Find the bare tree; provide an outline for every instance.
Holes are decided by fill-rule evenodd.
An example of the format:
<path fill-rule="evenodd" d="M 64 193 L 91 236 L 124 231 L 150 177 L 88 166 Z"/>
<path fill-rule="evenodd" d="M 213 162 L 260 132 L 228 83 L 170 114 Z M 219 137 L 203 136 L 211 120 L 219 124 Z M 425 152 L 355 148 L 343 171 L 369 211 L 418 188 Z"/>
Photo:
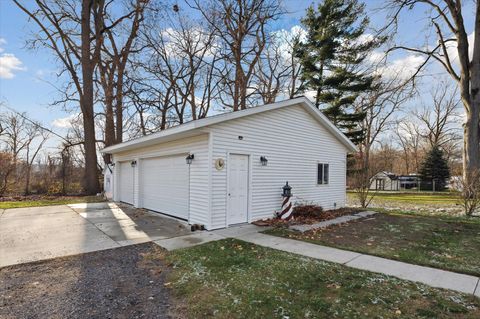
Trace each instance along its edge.
<path fill-rule="evenodd" d="M 49 49 L 58 59 L 73 83 L 78 100 L 83 119 L 83 126 L 85 157 L 84 189 L 87 194 L 96 194 L 100 191 L 99 176 L 97 165 L 96 142 L 94 116 L 94 71 L 99 59 L 104 30 L 114 26 L 103 27 L 96 21 L 92 21 L 92 16 L 102 16 L 106 3 L 102 0 L 96 1 L 82 0 L 80 6 L 76 1 L 62 0 L 64 1 L 35 0 L 33 8 L 29 8 L 18 0 L 13 0 L 16 5 L 36 24 L 40 31 L 37 37 L 33 39 L 33 46 L 41 46 Z"/>
<path fill-rule="evenodd" d="M 476 36 L 471 44 L 469 42 L 463 8 L 473 6 L 474 26 L 474 34 L 480 34 L 480 2 L 466 2 L 459 0 L 389 0 L 390 6 L 393 10 L 392 21 L 396 23 L 400 13 L 406 10 L 413 10 L 423 6 L 430 10 L 425 11 L 428 16 L 430 26 L 436 34 L 436 45 L 426 45 L 422 47 L 394 46 L 392 50 L 401 49 L 425 56 L 425 60 L 414 76 L 431 61 L 435 61 L 443 67 L 459 87 L 461 100 L 463 104 L 466 115 L 464 126 L 463 167 L 463 177 L 469 183 L 470 175 L 480 169 L 480 37 Z M 473 48 L 471 57 L 469 56 L 470 44 Z"/>
<path fill-rule="evenodd" d="M 461 196 L 460 195 L 459 203 L 463 208 L 466 215 L 470 217 L 474 215 L 480 208 L 480 171 L 472 173 L 471 178 L 468 182 L 461 178 L 454 180 L 453 185 L 456 190 L 460 192 Z"/>
<path fill-rule="evenodd" d="M 2 133 L 0 136 L 0 141 L 5 145 L 4 150 L 11 154 L 15 168 L 17 163 L 20 159 L 20 154 L 28 147 L 31 142 L 29 136 L 25 134 L 25 128 L 29 123 L 25 119 L 25 114 L 20 114 L 11 112 L 13 113 L 3 113 L 0 119 L 0 125 L 2 128 Z"/>
<path fill-rule="evenodd" d="M 378 172 L 378 168 L 372 162 L 370 156 L 372 148 L 379 138 L 385 131 L 394 127 L 395 121 L 393 115 L 399 110 L 402 105 L 412 97 L 412 88 L 407 82 L 394 78 L 384 78 L 378 77 L 374 86 L 376 89 L 359 96 L 355 103 L 354 107 L 356 111 L 364 113 L 365 117 L 360 124 L 360 128 L 364 131 L 365 137 L 359 145 L 359 152 L 356 158 L 356 164 L 351 175 L 352 179 L 354 183 L 353 187 L 362 207 L 367 207 L 375 194 L 370 192 L 370 186 L 372 177 Z"/>
<path fill-rule="evenodd" d="M 394 114 L 399 111 L 402 105 L 413 97 L 413 92 L 410 84 L 396 78 L 377 78 L 375 86 L 375 90 L 370 91 L 360 96 L 353 107 L 360 112 L 365 112 L 366 116 L 360 124 L 360 128 L 364 131 L 365 137 L 359 147 L 361 156 L 364 162 L 363 166 L 366 167 L 370 164 L 370 153 L 371 149 L 378 139 L 380 135 L 389 129 L 393 128 L 395 124 Z"/>
<path fill-rule="evenodd" d="M 397 122 L 395 133 L 402 152 L 405 165 L 405 173 L 408 174 L 415 172 L 418 172 L 419 166 L 421 162 L 422 148 L 422 139 L 420 129 L 420 125 L 414 121 L 408 118 L 398 119 Z"/>
<path fill-rule="evenodd" d="M 2 173 L 3 180 L 2 185 L 3 192 L 7 191 L 9 179 L 13 174 L 17 183 L 21 180 L 21 177 L 25 179 L 24 192 L 27 196 L 29 192 L 31 169 L 33 164 L 38 154 L 47 140 L 49 133 L 42 128 L 40 124 L 32 121 L 29 121 L 25 113 L 20 113 L 10 112 L 2 114 L 0 121 L 1 132 L 0 137 L 0 145 L 5 153 L 9 154 L 9 156 L 5 155 L 3 159 L 5 167 Z M 23 167 L 25 170 L 24 174 L 21 173 Z M 11 159 L 11 165 L 8 165 L 9 159 Z"/>
<path fill-rule="evenodd" d="M 461 137 L 459 133 L 457 124 L 460 117 L 458 113 L 458 109 L 460 102 L 458 98 L 456 89 L 451 90 L 450 86 L 443 84 L 439 84 L 431 93 L 431 98 L 428 103 L 423 103 L 422 108 L 414 110 L 413 114 L 423 126 L 421 134 L 430 147 L 439 146 L 445 151 L 448 157 L 455 149 Z"/>
<path fill-rule="evenodd" d="M 129 77 L 130 88 L 129 97 L 135 111 L 131 116 L 130 125 L 143 134 L 165 129 L 173 125 L 205 117 L 210 109 L 217 99 L 220 85 L 217 75 L 217 63 L 221 57 L 217 46 L 215 32 L 208 24 L 206 28 L 200 21 L 185 14 L 163 8 L 159 8 L 145 19 L 146 27 L 142 29 L 140 33 L 139 44 L 144 48 L 143 53 L 132 60 Z"/>
<path fill-rule="evenodd" d="M 185 64 L 184 73 L 177 79 L 176 88 L 182 102 L 189 106 L 189 115 L 192 120 L 205 117 L 207 114 L 213 100 L 215 100 L 217 89 L 219 83 L 215 81 L 214 74 L 215 68 L 219 58 L 219 52 L 215 42 L 216 38 L 214 30 L 206 28 L 199 23 L 187 16 L 176 14 L 172 22 L 173 27 L 168 33 L 171 55 L 175 55 L 176 59 L 180 59 L 182 64 Z"/>
<path fill-rule="evenodd" d="M 98 65 L 100 84 L 103 89 L 103 99 L 105 111 L 105 146 L 109 146 L 123 141 L 124 104 L 124 96 L 125 92 L 124 83 L 124 77 L 129 57 L 132 52 L 137 51 L 134 47 L 134 42 L 137 37 L 139 29 L 144 18 L 144 11 L 149 2 L 144 0 L 136 0 L 130 4 L 131 8 L 127 8 L 127 13 L 118 18 L 113 18 L 104 11 L 100 13 L 106 15 L 102 17 L 98 16 L 95 17 L 96 23 L 105 33 L 104 39 L 102 45 L 101 58 Z M 107 28 L 106 24 L 111 26 L 115 25 L 116 29 L 120 29 L 118 36 L 112 28 Z M 104 159 L 109 163 L 109 156 L 105 156 Z M 121 42 L 124 33 L 125 40 Z"/>
<path fill-rule="evenodd" d="M 42 129 L 40 125 L 30 124 L 25 128 L 28 142 L 25 152 L 24 160 L 25 164 L 25 178 L 24 195 L 30 195 L 30 189 L 31 173 L 33 164 L 39 153 L 42 149 L 44 145 L 47 141 L 49 137 L 49 133 Z"/>
<path fill-rule="evenodd" d="M 224 105 L 230 107 L 235 111 L 247 108 L 247 98 L 253 93 L 248 90 L 258 62 L 268 40 L 268 23 L 277 18 L 281 11 L 280 5 L 277 1 L 269 0 L 222 0 L 205 2 L 197 0 L 191 0 L 189 5 L 200 12 L 203 17 L 215 31 L 216 35 L 221 42 L 224 66 L 221 70 L 225 93 L 222 97 Z"/>
<path fill-rule="evenodd" d="M 8 152 L 7 152 L 0 150 L 0 197 L 4 196 L 8 188 L 9 184 L 10 177 L 14 171 L 15 166 L 14 163 L 13 156 Z"/>
<path fill-rule="evenodd" d="M 264 104 L 272 103 L 280 96 L 285 96 L 292 98 L 297 95 L 300 84 L 300 74 L 301 66 L 294 52 L 300 40 L 302 29 L 296 28 L 290 32 L 283 30 L 275 32 L 270 35 L 270 40 L 263 51 L 255 69 L 253 77 L 253 87 L 259 94 Z"/>

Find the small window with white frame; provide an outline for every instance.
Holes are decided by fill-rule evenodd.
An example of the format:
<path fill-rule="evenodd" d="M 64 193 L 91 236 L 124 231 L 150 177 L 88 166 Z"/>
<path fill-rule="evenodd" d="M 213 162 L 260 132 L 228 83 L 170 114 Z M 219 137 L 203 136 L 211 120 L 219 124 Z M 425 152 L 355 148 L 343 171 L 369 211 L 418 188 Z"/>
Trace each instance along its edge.
<path fill-rule="evenodd" d="M 330 183 L 329 182 L 329 164 L 323 163 L 318 163 L 317 170 L 317 184 L 321 185 Z"/>

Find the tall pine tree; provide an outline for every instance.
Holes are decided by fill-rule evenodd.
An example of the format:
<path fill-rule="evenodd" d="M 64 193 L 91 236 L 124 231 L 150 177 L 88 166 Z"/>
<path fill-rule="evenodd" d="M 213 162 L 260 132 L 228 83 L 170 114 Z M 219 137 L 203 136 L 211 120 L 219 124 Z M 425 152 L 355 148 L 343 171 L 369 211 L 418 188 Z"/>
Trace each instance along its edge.
<path fill-rule="evenodd" d="M 361 142 L 364 135 L 358 124 L 365 118 L 365 113 L 355 113 L 352 109 L 352 105 L 360 93 L 372 90 L 374 77 L 365 71 L 364 61 L 368 53 L 385 41 L 384 37 L 369 37 L 364 33 L 370 21 L 364 14 L 365 5 L 360 3 L 356 0 L 325 0 L 320 2 L 316 11 L 313 6 L 307 8 L 306 16 L 302 19 L 302 23 L 307 32 L 306 38 L 299 46 L 295 54 L 299 59 L 302 66 L 302 76 L 303 84 L 300 91 L 315 91 L 315 105 L 338 127 L 355 143 Z"/>
<path fill-rule="evenodd" d="M 434 146 L 428 153 L 420 168 L 419 172 L 422 180 L 422 189 L 433 190 L 433 183 L 435 183 L 435 190 L 444 190 L 448 179 L 450 176 L 450 172 L 447 160 L 446 160 L 443 152 L 438 146 Z"/>

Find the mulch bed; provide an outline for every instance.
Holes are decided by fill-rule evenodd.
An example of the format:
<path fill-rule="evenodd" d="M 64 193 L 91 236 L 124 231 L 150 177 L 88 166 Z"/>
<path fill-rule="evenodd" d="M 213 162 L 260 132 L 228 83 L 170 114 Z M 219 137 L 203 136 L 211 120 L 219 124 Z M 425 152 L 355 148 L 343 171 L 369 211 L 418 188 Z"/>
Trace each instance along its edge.
<path fill-rule="evenodd" d="M 167 268 L 163 261 L 164 250 L 152 243 L 137 245 L 31 263 L 0 268 L 0 318 L 169 318 L 170 303 L 168 283 L 164 282 Z"/>
<path fill-rule="evenodd" d="M 293 225 L 306 224 L 312 224 L 341 217 L 342 216 L 351 215 L 359 212 L 363 210 L 356 208 L 341 208 L 332 210 L 328 210 L 324 211 L 318 206 L 309 205 L 307 206 L 301 206 L 295 208 L 292 214 L 293 218 L 289 220 L 283 220 L 279 218 L 274 218 L 253 222 L 254 225 L 261 226 L 286 227 Z"/>

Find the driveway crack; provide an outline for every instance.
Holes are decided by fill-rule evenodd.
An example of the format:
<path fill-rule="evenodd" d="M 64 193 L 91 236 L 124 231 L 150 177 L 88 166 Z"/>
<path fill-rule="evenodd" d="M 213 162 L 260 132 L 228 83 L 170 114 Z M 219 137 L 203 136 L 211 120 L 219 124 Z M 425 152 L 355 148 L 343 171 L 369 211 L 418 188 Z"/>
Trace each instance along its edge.
<path fill-rule="evenodd" d="M 99 228 L 92 222 L 87 218 L 81 215 L 75 210 L 71 207 L 67 205 L 71 210 L 85 220 L 92 225 L 97 229 L 103 234 L 110 239 L 119 247 L 124 247 L 121 244 L 109 236 L 109 235 Z"/>
<path fill-rule="evenodd" d="M 478 278 L 477 281 L 477 283 L 473 291 L 473 295 L 475 296 L 475 292 L 476 293 L 479 288 L 480 290 L 480 278 Z M 480 296 L 480 292 L 479 290 L 479 294 Z"/>

